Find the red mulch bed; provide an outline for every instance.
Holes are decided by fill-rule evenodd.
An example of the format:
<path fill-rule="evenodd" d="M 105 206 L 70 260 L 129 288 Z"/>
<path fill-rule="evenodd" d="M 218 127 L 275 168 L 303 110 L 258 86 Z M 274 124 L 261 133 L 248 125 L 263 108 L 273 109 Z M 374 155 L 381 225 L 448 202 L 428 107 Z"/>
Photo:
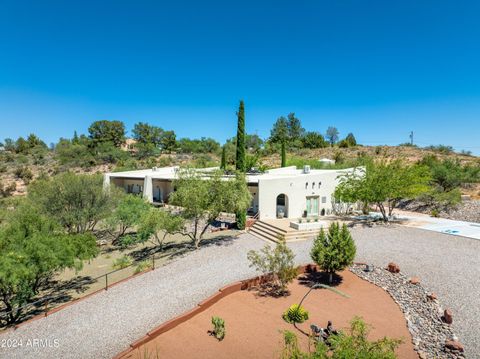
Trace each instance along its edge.
<path fill-rule="evenodd" d="M 308 338 L 282 319 L 281 315 L 291 304 L 298 303 L 308 290 L 308 286 L 301 280 L 307 275 L 302 275 L 289 286 L 291 296 L 276 298 L 259 296 L 255 290 L 236 292 L 222 299 L 211 307 L 182 324 L 159 336 L 123 357 L 126 358 L 200 358 L 204 359 L 235 358 L 278 358 L 282 347 L 282 330 L 287 329 L 297 333 L 305 350 L 308 344 Z M 411 342 L 411 336 L 407 329 L 405 319 L 400 309 L 387 293 L 378 287 L 361 279 L 347 270 L 341 273 L 342 282 L 335 287 L 351 297 L 345 298 L 329 290 L 321 289 L 313 290 L 302 305 L 309 311 L 310 317 L 308 321 L 297 326 L 304 331 L 309 332 L 310 323 L 325 327 L 328 320 L 332 320 L 336 329 L 348 328 L 350 321 L 356 314 L 373 326 L 369 339 L 378 339 L 383 337 L 402 338 L 404 342 L 397 351 L 398 358 L 419 359 Z M 211 316 L 219 316 L 226 320 L 226 337 L 221 343 L 207 333 L 212 329 Z"/>

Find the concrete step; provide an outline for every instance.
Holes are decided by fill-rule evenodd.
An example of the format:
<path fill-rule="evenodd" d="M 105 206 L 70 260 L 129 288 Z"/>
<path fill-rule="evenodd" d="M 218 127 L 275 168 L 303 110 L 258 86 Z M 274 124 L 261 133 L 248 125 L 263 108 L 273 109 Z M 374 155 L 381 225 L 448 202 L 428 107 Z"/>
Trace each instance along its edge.
<path fill-rule="evenodd" d="M 315 238 L 318 234 L 320 230 L 296 231 L 287 231 L 269 224 L 261 221 L 257 221 L 250 229 L 249 232 L 260 238 L 267 240 L 271 242 L 278 242 L 278 236 L 283 236 L 287 242 L 291 242 L 311 239 Z"/>

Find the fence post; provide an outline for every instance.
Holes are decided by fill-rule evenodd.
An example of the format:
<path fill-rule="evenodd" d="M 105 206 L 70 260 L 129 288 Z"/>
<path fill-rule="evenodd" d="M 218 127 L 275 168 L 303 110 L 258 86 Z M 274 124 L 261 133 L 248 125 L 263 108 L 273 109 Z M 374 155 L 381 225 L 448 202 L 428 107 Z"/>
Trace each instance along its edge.
<path fill-rule="evenodd" d="M 48 308 L 48 300 L 46 300 L 45 303 L 44 311 L 44 315 L 45 317 L 47 316 Z"/>
<path fill-rule="evenodd" d="M 155 258 L 153 253 L 152 258 L 152 270 L 155 270 Z"/>
<path fill-rule="evenodd" d="M 109 273 L 105 274 L 105 290 L 108 290 L 108 274 Z"/>

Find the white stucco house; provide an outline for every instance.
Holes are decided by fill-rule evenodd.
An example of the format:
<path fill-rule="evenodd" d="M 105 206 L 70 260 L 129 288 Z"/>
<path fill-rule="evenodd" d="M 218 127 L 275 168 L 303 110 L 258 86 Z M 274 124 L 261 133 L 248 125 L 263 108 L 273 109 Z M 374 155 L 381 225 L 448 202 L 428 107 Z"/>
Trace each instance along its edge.
<path fill-rule="evenodd" d="M 319 216 L 331 214 L 332 208 L 332 196 L 338 181 L 338 177 L 343 173 L 353 171 L 353 169 L 332 170 L 328 169 L 317 170 L 311 169 L 307 166 L 300 170 L 293 166 L 274 169 L 259 174 L 251 173 L 246 176 L 248 187 L 252 195 L 252 204 L 248 211 L 252 215 L 257 215 L 259 219 L 292 218 L 298 218 L 306 216 Z M 105 173 L 104 178 L 105 186 L 115 185 L 124 189 L 128 193 L 143 195 L 149 202 L 159 204 L 168 204 L 169 195 L 173 192 L 173 183 L 178 171 L 179 167 L 166 167 L 134 171 Z M 209 168 L 198 170 L 203 172 L 212 171 L 217 168 Z"/>

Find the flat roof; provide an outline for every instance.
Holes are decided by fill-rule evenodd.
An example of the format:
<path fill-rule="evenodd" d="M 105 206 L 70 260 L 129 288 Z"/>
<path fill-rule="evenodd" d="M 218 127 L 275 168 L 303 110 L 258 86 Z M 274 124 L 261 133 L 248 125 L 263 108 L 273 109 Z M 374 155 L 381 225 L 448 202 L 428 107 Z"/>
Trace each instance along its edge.
<path fill-rule="evenodd" d="M 303 169 L 298 169 L 294 166 L 271 169 L 263 173 L 254 174 L 254 173 L 247 174 L 247 182 L 252 183 L 258 183 L 259 179 L 268 179 L 291 178 L 306 175 L 314 175 L 330 173 L 334 172 L 341 173 L 352 171 L 354 168 L 342 169 L 310 169 L 310 171 L 306 173 Z M 170 167 L 166 167 L 146 169 L 130 171 L 105 173 L 112 178 L 123 178 L 142 179 L 148 176 L 154 179 L 159 179 L 174 180 L 179 169 L 178 165 Z M 196 169 L 199 173 L 206 172 L 210 172 L 220 169 L 217 167 L 211 167 L 209 168 Z"/>

